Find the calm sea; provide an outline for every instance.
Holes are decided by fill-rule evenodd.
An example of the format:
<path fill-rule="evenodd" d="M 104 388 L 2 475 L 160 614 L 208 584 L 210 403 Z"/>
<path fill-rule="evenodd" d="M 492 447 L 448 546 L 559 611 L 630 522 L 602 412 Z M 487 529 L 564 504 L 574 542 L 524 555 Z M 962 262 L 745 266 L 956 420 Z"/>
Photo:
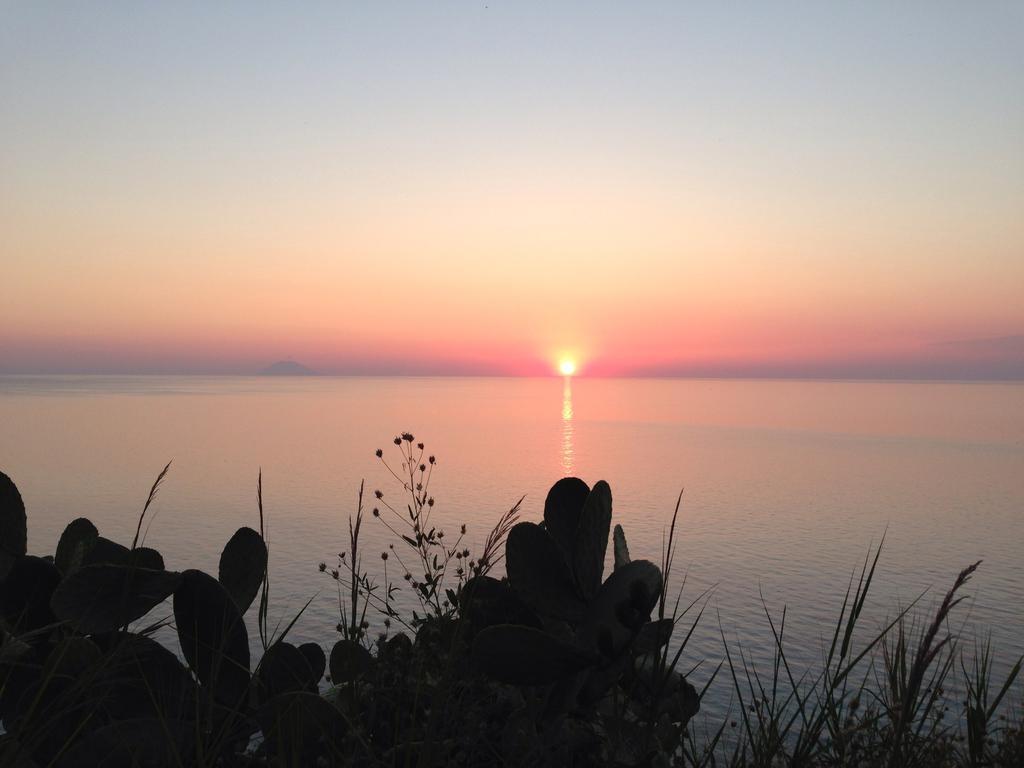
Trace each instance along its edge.
<path fill-rule="evenodd" d="M 549 484 L 565 474 L 612 484 L 615 521 L 624 525 L 632 555 L 657 560 L 676 499 L 682 489 L 676 583 L 686 574 L 684 603 L 708 590 L 707 609 L 686 653 L 692 664 L 704 660 L 695 683 L 722 657 L 722 632 L 763 665 L 771 654 L 771 638 L 760 596 L 776 618 L 787 607 L 786 633 L 794 662 L 810 666 L 819 660 L 849 580 L 871 547 L 885 537 L 877 583 L 865 611 L 873 627 L 923 593 L 922 612 L 934 606 L 960 569 L 978 559 L 985 560 L 955 616 L 967 637 L 991 635 L 1003 665 L 1024 652 L 1024 385 L 995 383 L 910 383 L 684 380 L 425 378 L 0 377 L 0 468 L 17 482 L 29 513 L 29 550 L 51 554 L 66 522 L 87 515 L 107 537 L 129 543 L 151 482 L 167 460 L 174 460 L 145 543 L 162 551 L 169 568 L 199 567 L 215 573 L 220 549 L 237 526 L 257 526 L 256 478 L 262 467 L 270 545 L 274 618 L 285 623 L 309 597 L 315 599 L 297 626 L 297 637 L 329 643 L 337 620 L 337 594 L 317 563 L 333 563 L 345 540 L 360 481 L 396 496 L 399 489 L 373 454 L 402 430 L 412 431 L 438 459 L 431 489 L 438 501 L 434 518 L 453 531 L 465 522 L 471 545 L 482 540 L 498 516 L 525 494 L 524 519 L 539 520 Z M 376 571 L 391 535 L 377 519 L 365 522 L 367 566 Z M 728 699 L 723 679 L 715 701 Z"/>

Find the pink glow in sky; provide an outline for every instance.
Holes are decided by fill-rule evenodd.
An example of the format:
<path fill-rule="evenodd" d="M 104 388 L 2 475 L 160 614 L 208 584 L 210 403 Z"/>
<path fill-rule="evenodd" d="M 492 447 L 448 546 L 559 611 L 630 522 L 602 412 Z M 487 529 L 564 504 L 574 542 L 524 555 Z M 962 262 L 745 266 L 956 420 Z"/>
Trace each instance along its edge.
<path fill-rule="evenodd" d="M 0 32 L 0 372 L 251 372 L 279 359 L 294 359 L 322 372 L 548 375 L 568 356 L 584 375 L 682 375 L 1024 378 L 1024 45 L 1024 14 L 1012 4 L 891 6 L 730 9 L 669 4 L 554 9 L 544 5 L 361 9 L 276 7 L 262 14 L 166 7 L 128 13 L 99 5 L 52 12 L 29 3 L 8 11 Z"/>

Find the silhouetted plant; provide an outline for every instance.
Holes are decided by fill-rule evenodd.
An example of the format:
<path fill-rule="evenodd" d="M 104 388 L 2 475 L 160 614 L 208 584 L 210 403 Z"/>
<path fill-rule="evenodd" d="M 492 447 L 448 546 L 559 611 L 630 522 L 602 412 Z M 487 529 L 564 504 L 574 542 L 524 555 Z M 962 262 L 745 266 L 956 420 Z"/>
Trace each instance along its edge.
<path fill-rule="evenodd" d="M 400 465 L 383 464 L 407 497 L 400 506 L 377 491 L 375 513 L 397 538 L 381 556 L 382 584 L 376 583 L 362 559 L 363 489 L 348 524 L 348 546 L 332 569 L 319 565 L 338 584 L 339 635 L 328 657 L 318 643 L 292 644 L 286 638 L 305 606 L 280 633 L 269 625 L 270 572 L 260 473 L 257 486 L 260 529 L 241 528 L 225 543 L 216 578 L 199 570 L 168 571 L 160 553 L 143 545 L 151 506 L 170 465 L 152 485 L 129 547 L 107 539 L 84 517 L 67 525 L 51 558 L 27 554 L 27 518 L 19 491 L 5 474 L 0 480 L 0 766 L 154 765 L 193 766 L 419 765 L 818 766 L 1019 766 L 1024 764 L 1024 735 L 1019 718 L 1007 719 L 1006 699 L 1021 670 L 1020 659 L 997 691 L 992 684 L 991 650 L 987 644 L 969 661 L 945 626 L 977 564 L 962 572 L 928 624 L 908 623 L 908 607 L 857 647 L 858 627 L 880 554 L 869 557 L 845 596 L 822 669 L 814 675 L 792 669 L 785 645 L 786 610 L 777 625 L 762 597 L 775 651 L 771 671 L 758 670 L 745 650 L 722 639 L 725 658 L 696 690 L 678 665 L 704 609 L 706 593 L 681 608 L 682 589 L 669 600 L 679 497 L 659 563 L 632 558 L 621 525 L 611 531 L 613 569 L 605 575 L 613 501 L 608 483 L 565 478 L 551 487 L 540 522 L 519 522 L 521 500 L 499 519 L 476 558 L 464 543 L 465 525 L 450 539 L 435 522 L 430 483 L 436 461 L 411 434 L 396 437 Z M 724 668 L 730 680 L 736 708 L 718 725 L 698 736 L 696 717 L 702 698 Z M 178 653 L 154 639 L 171 617 L 139 625 L 159 605 L 172 611 Z M 253 668 L 245 615 L 259 597 L 255 618 L 263 653 Z M 420 608 L 404 616 L 395 598 L 399 590 L 411 589 Z M 950 694 L 958 659 L 965 688 Z M 961 718 L 948 712 L 953 694 L 962 700 Z M 700 605 L 688 629 L 678 637 L 679 624 Z M 491 575 L 504 558 L 506 577 Z M 405 578 L 391 582 L 396 563 Z"/>

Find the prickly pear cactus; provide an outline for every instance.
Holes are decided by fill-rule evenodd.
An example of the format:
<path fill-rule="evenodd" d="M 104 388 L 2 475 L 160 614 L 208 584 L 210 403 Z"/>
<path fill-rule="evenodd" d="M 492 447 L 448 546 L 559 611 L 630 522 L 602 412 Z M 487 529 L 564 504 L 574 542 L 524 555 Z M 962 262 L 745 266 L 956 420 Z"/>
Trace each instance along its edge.
<path fill-rule="evenodd" d="M 604 580 L 604 568 L 612 516 L 612 495 L 608 484 L 601 480 L 591 489 L 579 478 L 566 478 L 554 484 L 545 501 L 543 524 L 523 522 L 513 527 L 506 540 L 507 584 L 492 580 L 467 588 L 462 610 L 475 632 L 472 653 L 474 665 L 496 681 L 517 685 L 552 686 L 547 705 L 549 713 L 595 704 L 639 662 L 656 658 L 672 637 L 672 619 L 651 620 L 651 614 L 664 595 L 661 569 L 647 560 L 631 560 L 622 527 L 616 524 L 613 537 L 614 571 Z M 662 663 L 656 673 L 671 675 L 673 712 L 693 712 L 697 693 L 679 675 Z M 528 610 L 513 612 L 517 602 Z M 521 620 L 523 615 L 535 617 L 533 623 Z M 657 684 L 649 682 L 641 691 Z"/>
<path fill-rule="evenodd" d="M 16 559 L 26 555 L 27 533 L 27 522 L 24 504 L 17 488 L 11 479 L 0 471 L 0 580 L 5 576 Z"/>

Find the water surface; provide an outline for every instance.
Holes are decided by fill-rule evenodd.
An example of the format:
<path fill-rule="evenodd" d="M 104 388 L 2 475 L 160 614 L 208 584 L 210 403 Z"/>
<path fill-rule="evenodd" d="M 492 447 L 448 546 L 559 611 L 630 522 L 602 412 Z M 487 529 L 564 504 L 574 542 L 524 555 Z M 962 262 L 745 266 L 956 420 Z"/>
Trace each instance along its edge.
<path fill-rule="evenodd" d="M 0 377 L 0 468 L 17 481 L 29 512 L 29 550 L 49 554 L 68 520 L 89 516 L 105 536 L 129 543 L 152 479 L 168 460 L 174 459 L 145 542 L 163 552 L 169 568 L 199 567 L 215 573 L 220 549 L 238 525 L 257 526 L 256 477 L 262 467 L 271 552 L 274 617 L 285 622 L 310 596 L 317 596 L 296 629 L 297 637 L 329 643 L 338 617 L 334 584 L 316 569 L 343 548 L 360 481 L 393 495 L 399 490 L 373 454 L 399 431 L 410 430 L 439 458 L 431 489 L 438 500 L 434 519 L 453 530 L 466 522 L 471 545 L 481 541 L 498 516 L 525 493 L 524 519 L 539 520 L 546 489 L 563 474 L 610 481 L 614 497 L 614 520 L 624 525 L 633 556 L 658 560 L 673 506 L 684 487 L 678 532 L 677 583 L 686 571 L 686 597 L 711 588 L 709 607 L 687 653 L 690 660 L 718 662 L 723 631 L 763 663 L 771 651 L 760 593 L 774 615 L 788 605 L 787 628 L 796 662 L 811 664 L 818 659 L 850 576 L 872 545 L 886 535 L 877 586 L 866 610 L 873 626 L 928 589 L 922 606 L 933 607 L 962 566 L 984 559 L 960 613 L 968 635 L 990 631 L 1003 661 L 1024 652 L 1021 553 L 1024 547 L 1024 386 L 1019 384 L 555 379 L 158 377 Z M 365 523 L 367 565 L 374 570 L 391 536 L 378 520 Z"/>

